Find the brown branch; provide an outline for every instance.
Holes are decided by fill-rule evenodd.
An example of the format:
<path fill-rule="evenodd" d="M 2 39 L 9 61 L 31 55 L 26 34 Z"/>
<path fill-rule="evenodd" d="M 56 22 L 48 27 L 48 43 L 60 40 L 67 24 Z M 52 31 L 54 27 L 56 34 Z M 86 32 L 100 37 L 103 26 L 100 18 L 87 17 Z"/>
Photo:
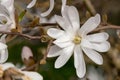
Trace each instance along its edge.
<path fill-rule="evenodd" d="M 32 36 L 25 34 L 17 32 L 10 32 L 0 31 L 0 33 L 11 35 L 15 35 L 24 37 L 28 39 L 41 39 L 43 37 L 41 36 Z"/>
<path fill-rule="evenodd" d="M 46 63 L 46 59 L 49 51 L 52 43 L 53 41 L 54 40 L 50 40 L 47 47 L 46 53 L 45 53 L 43 58 L 40 62 L 40 64 L 45 64 Z"/>
<path fill-rule="evenodd" d="M 120 26 L 108 24 L 107 25 L 103 26 L 105 25 L 99 25 L 101 26 L 97 28 L 92 32 L 94 32 L 107 29 L 120 29 Z"/>

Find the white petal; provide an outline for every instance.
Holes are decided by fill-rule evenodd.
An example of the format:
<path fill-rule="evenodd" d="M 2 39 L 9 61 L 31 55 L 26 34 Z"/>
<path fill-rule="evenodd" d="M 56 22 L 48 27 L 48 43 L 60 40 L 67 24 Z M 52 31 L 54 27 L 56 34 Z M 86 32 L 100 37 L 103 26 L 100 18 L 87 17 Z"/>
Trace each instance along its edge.
<path fill-rule="evenodd" d="M 31 80 L 43 80 L 43 78 L 39 73 L 35 72 L 32 72 L 28 71 L 30 72 L 26 71 L 22 71 L 22 73 L 29 77 Z"/>
<path fill-rule="evenodd" d="M 10 22 L 13 22 L 14 25 L 15 23 L 14 19 L 15 21 L 14 14 L 14 9 L 15 11 L 14 6 L 14 0 L 2 0 L 1 4 L 4 5 L 9 12 L 10 13 L 8 13 L 12 21 Z M 14 28 L 15 28 L 15 26 L 11 27 Z"/>
<path fill-rule="evenodd" d="M 83 47 L 90 48 L 92 48 L 93 45 L 90 43 L 91 42 L 86 39 L 82 39 L 81 44 L 79 44 Z"/>
<path fill-rule="evenodd" d="M 68 15 L 68 11 L 70 7 L 71 6 L 66 6 L 65 4 L 63 11 L 62 10 L 62 15 L 65 21 L 66 24 L 67 22 L 67 26 L 69 24 L 68 28 L 69 27 L 70 27 L 72 31 L 69 32 L 73 32 L 72 28 L 73 30 L 72 25 L 72 24 Z M 69 31 L 69 30 L 68 29 L 68 31 Z"/>
<path fill-rule="evenodd" d="M 77 75 L 81 78 L 85 75 L 86 71 L 86 67 L 85 64 L 83 54 L 81 49 L 80 46 L 75 46 L 74 53 L 74 64 L 76 69 Z"/>
<path fill-rule="evenodd" d="M 53 28 L 49 28 L 51 29 L 48 29 L 47 33 L 50 37 L 55 38 L 57 38 L 64 34 L 64 31 L 63 31 L 59 29 Z"/>
<path fill-rule="evenodd" d="M 53 43 L 61 48 L 64 48 L 70 46 L 74 44 L 72 41 L 63 42 L 59 42 L 55 41 Z"/>
<path fill-rule="evenodd" d="M 4 63 L 8 58 L 8 50 L 6 49 L 2 50 L 0 50 L 0 63 Z"/>
<path fill-rule="evenodd" d="M 97 64 L 101 65 L 102 63 L 103 65 L 103 59 L 101 55 L 97 52 L 91 49 L 82 47 L 83 50 L 86 55 L 93 61 Z"/>
<path fill-rule="evenodd" d="M 15 67 L 14 64 L 10 63 L 3 63 L 5 64 L 1 64 L 3 70 L 5 70 L 12 67 Z"/>
<path fill-rule="evenodd" d="M 61 49 L 61 54 L 57 59 L 55 62 L 55 68 L 59 68 L 65 65 L 66 63 L 72 55 L 74 46 L 73 44 L 72 46 L 70 46 L 66 48 L 65 47 L 62 51 Z"/>
<path fill-rule="evenodd" d="M 63 12 L 66 5 L 66 1 L 68 0 L 62 0 L 62 10 Z"/>
<path fill-rule="evenodd" d="M 54 0 L 50 0 L 50 5 L 49 9 L 45 12 L 40 15 L 43 17 L 44 17 L 50 14 L 54 7 Z"/>
<path fill-rule="evenodd" d="M 14 0 L 1 0 L 1 4 L 5 6 L 10 6 L 14 4 Z"/>
<path fill-rule="evenodd" d="M 108 33 L 104 32 L 100 32 L 102 33 L 90 34 L 92 35 L 87 35 L 86 39 L 87 37 L 87 41 L 88 40 L 92 42 L 102 42 L 106 41 L 109 37 Z"/>
<path fill-rule="evenodd" d="M 37 0 L 33 0 L 28 4 L 27 8 L 31 8 L 35 5 Z"/>
<path fill-rule="evenodd" d="M 72 41 L 73 35 L 71 34 L 65 33 L 65 34 L 61 36 L 54 41 L 55 43 L 58 42 L 63 42 Z"/>
<path fill-rule="evenodd" d="M 92 43 L 94 51 L 95 50 L 101 52 L 105 52 L 109 50 L 110 48 L 110 43 L 107 41 L 104 42 L 96 44 L 98 43 Z"/>
<path fill-rule="evenodd" d="M 79 15 L 77 10 L 74 6 L 70 6 L 68 9 L 68 15 L 73 28 L 73 29 L 75 32 L 79 29 L 80 25 Z"/>
<path fill-rule="evenodd" d="M 100 16 L 101 15 L 97 14 L 95 16 L 90 18 L 84 23 L 79 32 L 80 33 L 78 34 L 83 36 L 92 31 L 100 24 Z"/>
<path fill-rule="evenodd" d="M 1 42 L 0 43 L 0 50 L 2 50 L 8 47 L 7 46 L 7 45 Z"/>
<path fill-rule="evenodd" d="M 60 26 L 62 28 L 66 31 L 68 32 L 72 32 L 72 28 L 68 22 L 62 17 L 57 15 L 55 15 L 55 18 L 57 22 Z"/>
<path fill-rule="evenodd" d="M 5 34 L 1 36 L 0 41 L 0 42 L 5 43 L 6 43 L 5 37 L 6 39 L 7 34 Z"/>
<path fill-rule="evenodd" d="M 47 57 L 55 57 L 60 55 L 59 50 L 60 52 L 61 48 L 55 45 L 54 45 L 50 47 Z"/>

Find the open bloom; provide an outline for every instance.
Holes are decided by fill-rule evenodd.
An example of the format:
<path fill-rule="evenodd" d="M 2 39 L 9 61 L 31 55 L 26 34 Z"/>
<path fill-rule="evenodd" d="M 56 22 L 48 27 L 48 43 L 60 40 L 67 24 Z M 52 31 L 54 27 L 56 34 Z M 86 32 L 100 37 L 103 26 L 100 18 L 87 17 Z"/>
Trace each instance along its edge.
<path fill-rule="evenodd" d="M 10 30 L 15 28 L 16 26 L 15 22 L 15 18 L 14 11 L 15 13 L 14 6 L 14 0 L 1 0 L 0 3 L 0 31 L 10 31 Z"/>
<path fill-rule="evenodd" d="M 5 39 L 6 35 L 2 35 L 4 36 L 1 36 L 0 41 L 0 63 L 4 63 L 8 58 L 8 52 L 7 45 L 4 43 L 6 42 Z"/>
<path fill-rule="evenodd" d="M 62 12 L 62 17 L 56 15 L 55 18 L 57 22 L 61 27 L 63 30 L 58 29 L 54 28 L 52 28 L 48 29 L 47 34 L 53 38 L 57 39 L 52 43 L 56 44 L 52 46 L 51 47 L 47 56 L 50 57 L 52 57 L 59 56 L 56 61 L 55 64 L 55 68 L 59 68 L 63 66 L 69 59 L 72 55 L 74 52 L 74 65 L 76 69 L 76 74 L 77 72 L 78 77 L 82 78 L 85 74 L 86 73 L 86 69 L 84 60 L 83 56 L 83 52 L 93 61 L 97 64 L 101 65 L 103 63 L 103 59 L 101 55 L 97 52 L 105 52 L 109 50 L 110 46 L 109 42 L 105 40 L 107 40 L 109 36 L 106 32 L 102 32 L 93 34 L 87 34 L 90 32 L 94 30 L 100 23 L 100 16 L 101 15 L 97 14 L 95 16 L 90 18 L 83 24 L 81 28 L 80 29 L 80 24 L 79 15 L 77 9 L 73 6 L 65 6 L 63 11 Z"/>
<path fill-rule="evenodd" d="M 0 77 L 3 77 L 5 75 L 3 74 L 5 70 L 7 70 L 12 69 L 12 73 L 10 73 L 16 75 L 14 76 L 15 78 L 15 80 L 19 79 L 22 80 L 43 80 L 43 78 L 39 73 L 31 71 L 22 71 L 14 66 L 12 63 L 3 63 L 5 64 L 0 64 Z M 14 71 L 17 73 L 19 74 L 14 74 Z M 20 75 L 21 74 L 23 75 Z M 19 77 L 18 78 L 18 76 L 19 76 Z"/>

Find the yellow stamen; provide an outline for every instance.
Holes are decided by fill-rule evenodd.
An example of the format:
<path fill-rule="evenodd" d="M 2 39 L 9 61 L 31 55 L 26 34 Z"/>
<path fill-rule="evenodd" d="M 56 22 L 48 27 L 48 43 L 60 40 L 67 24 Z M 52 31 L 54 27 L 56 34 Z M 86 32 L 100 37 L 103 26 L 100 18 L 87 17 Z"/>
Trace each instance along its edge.
<path fill-rule="evenodd" d="M 76 35 L 73 41 L 75 44 L 79 44 L 81 41 L 81 37 L 77 36 Z"/>

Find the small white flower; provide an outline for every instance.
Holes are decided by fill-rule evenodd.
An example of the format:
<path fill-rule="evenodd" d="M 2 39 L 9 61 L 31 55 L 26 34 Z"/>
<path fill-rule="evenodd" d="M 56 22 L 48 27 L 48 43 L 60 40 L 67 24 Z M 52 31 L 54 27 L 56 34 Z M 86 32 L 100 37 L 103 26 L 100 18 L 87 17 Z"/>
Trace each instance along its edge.
<path fill-rule="evenodd" d="M 14 0 L 1 0 L 0 3 L 0 31 L 10 31 L 12 29 L 16 28 L 15 19 L 14 11 L 15 13 L 14 6 Z"/>
<path fill-rule="evenodd" d="M 31 71 L 22 71 L 14 66 L 14 64 L 10 63 L 3 63 L 5 64 L 0 64 L 0 77 L 2 77 L 5 70 L 10 69 L 8 68 L 13 68 L 17 71 L 24 74 L 25 75 L 21 77 L 22 79 L 23 80 L 43 80 L 43 78 L 39 73 Z"/>
<path fill-rule="evenodd" d="M 8 58 L 8 52 L 7 45 L 5 43 L 5 39 L 6 35 L 2 35 L 4 36 L 1 36 L 0 43 L 0 63 L 4 63 Z"/>
<path fill-rule="evenodd" d="M 56 61 L 55 64 L 55 68 L 59 68 L 63 66 L 69 59 L 72 55 L 74 52 L 74 67 L 75 65 L 77 75 L 81 78 L 84 77 L 85 73 L 86 73 L 86 69 L 83 54 L 83 52 L 93 61 L 97 64 L 101 65 L 103 63 L 103 59 L 101 55 L 97 52 L 105 52 L 109 50 L 110 46 L 109 42 L 105 40 L 107 40 L 109 36 L 106 32 L 97 33 L 93 34 L 87 34 L 90 32 L 94 30 L 100 23 L 100 16 L 101 15 L 97 14 L 93 17 L 89 18 L 85 23 L 85 25 L 84 23 L 80 29 L 80 24 L 79 15 L 77 9 L 73 6 L 65 6 L 63 11 L 62 12 L 62 16 L 64 17 L 58 16 L 56 15 L 55 17 L 57 22 L 61 27 L 63 30 L 58 29 L 54 28 L 52 28 L 48 29 L 47 34 L 53 38 L 57 39 L 52 43 L 56 44 L 52 46 L 51 47 L 47 56 L 50 57 L 52 57 L 59 56 Z"/>

